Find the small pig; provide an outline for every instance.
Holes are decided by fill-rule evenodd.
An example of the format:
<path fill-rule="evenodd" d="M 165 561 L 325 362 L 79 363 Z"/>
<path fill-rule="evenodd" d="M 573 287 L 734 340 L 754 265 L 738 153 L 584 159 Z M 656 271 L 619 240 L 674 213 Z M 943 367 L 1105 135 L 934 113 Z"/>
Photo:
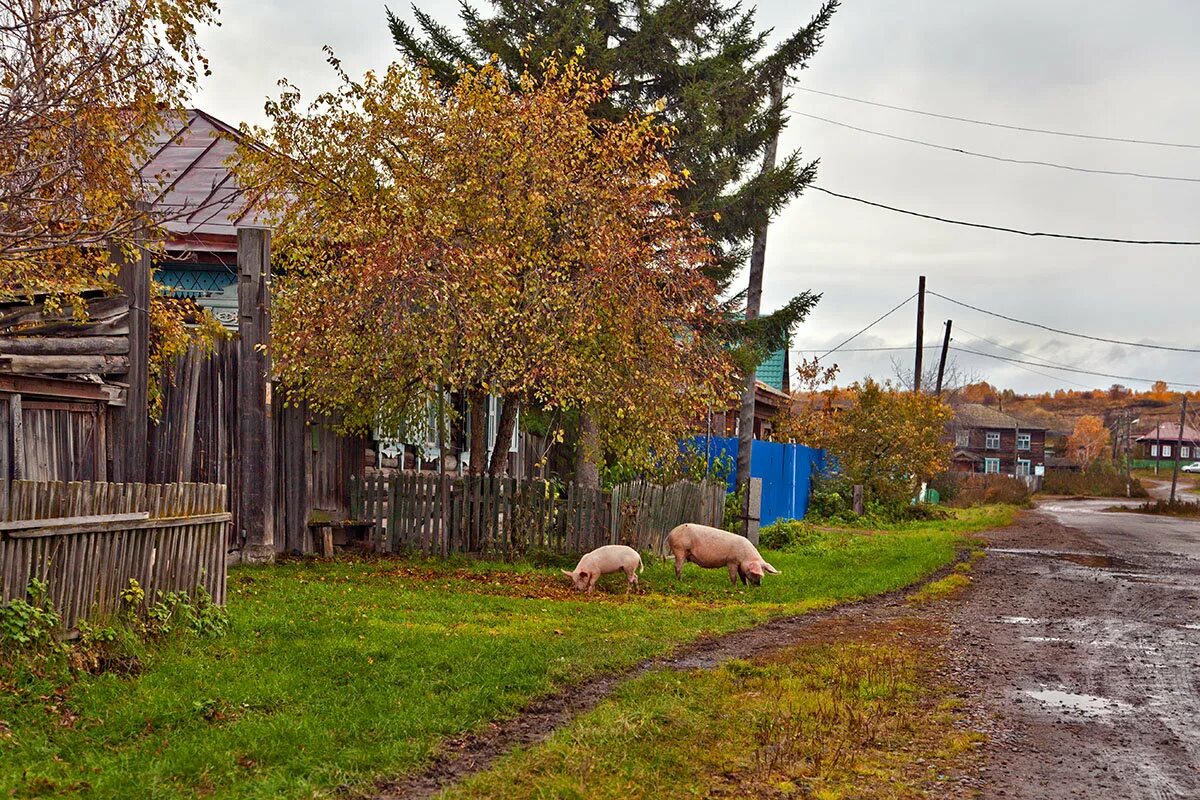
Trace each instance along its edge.
<path fill-rule="evenodd" d="M 764 573 L 781 574 L 778 570 L 764 560 L 750 541 L 742 536 L 712 527 L 691 523 L 685 523 L 674 528 L 667 536 L 667 546 L 674 555 L 676 579 L 680 579 L 684 563 L 690 561 L 703 568 L 728 568 L 731 583 L 736 586 L 739 576 L 743 584 L 749 583 L 758 586 Z"/>
<path fill-rule="evenodd" d="M 560 570 L 572 579 L 575 590 L 591 592 L 601 575 L 623 571 L 627 577 L 627 593 L 638 584 L 637 572 L 641 571 L 643 566 L 640 554 L 634 549 L 624 545 L 605 545 L 583 555 L 573 572 Z"/>

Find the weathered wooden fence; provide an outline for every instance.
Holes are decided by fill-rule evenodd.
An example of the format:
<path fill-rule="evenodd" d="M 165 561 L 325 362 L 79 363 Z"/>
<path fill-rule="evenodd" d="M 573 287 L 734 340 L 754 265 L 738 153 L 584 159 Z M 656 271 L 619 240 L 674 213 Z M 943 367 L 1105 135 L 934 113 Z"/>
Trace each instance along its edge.
<path fill-rule="evenodd" d="M 692 522 L 719 526 L 723 519 L 724 485 L 683 482 L 664 487 L 642 482 L 620 485 L 612 493 L 568 484 L 563 488 L 545 481 L 482 477 L 447 480 L 447 505 L 443 519 L 439 478 L 435 475 L 407 473 L 389 476 L 371 475 L 352 481 L 351 504 L 355 519 L 372 523 L 372 540 L 381 551 L 417 550 L 430 554 L 471 553 L 513 558 L 535 548 L 565 554 L 581 553 L 606 544 L 624 543 L 640 549 L 662 554 L 666 535 L 677 523 Z"/>
<path fill-rule="evenodd" d="M 382 551 L 417 550 L 429 554 L 472 553 L 514 558 L 533 548 L 562 553 L 580 553 L 611 542 L 608 493 L 568 484 L 562 497 L 553 484 L 541 480 L 521 481 L 509 478 L 477 477 L 447 480 L 446 509 L 443 521 L 439 476 L 404 472 L 392 476 L 372 475 L 352 480 L 352 506 L 356 519 L 373 522 L 373 539 Z"/>
<path fill-rule="evenodd" d="M 226 601 L 226 530 L 231 516 L 226 509 L 226 490 L 223 485 L 189 483 L 165 484 L 13 481 L 8 510 L 0 524 L 0 603 L 23 597 L 32 578 L 47 582 L 50 596 L 68 631 L 89 615 L 115 612 L 119 605 L 119 596 L 131 578 L 137 580 L 151 603 L 162 592 L 192 592 L 201 585 L 219 605 Z"/>
<path fill-rule="evenodd" d="M 724 483 L 681 481 L 665 486 L 643 481 L 634 481 L 614 487 L 611 499 L 613 540 L 641 550 L 665 556 L 665 539 L 670 530 L 682 523 L 691 522 L 717 527 L 723 526 L 726 489 Z"/>

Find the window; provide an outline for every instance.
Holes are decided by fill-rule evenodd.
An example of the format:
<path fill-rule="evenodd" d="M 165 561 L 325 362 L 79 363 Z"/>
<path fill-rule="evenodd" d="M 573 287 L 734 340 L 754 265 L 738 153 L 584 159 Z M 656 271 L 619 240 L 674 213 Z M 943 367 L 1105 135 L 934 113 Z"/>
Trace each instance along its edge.
<path fill-rule="evenodd" d="M 1170 445 L 1162 445 L 1162 458 L 1170 458 L 1172 454 L 1172 449 Z"/>
<path fill-rule="evenodd" d="M 1190 458 L 1190 448 L 1187 446 L 1181 446 L 1180 451 L 1180 459 L 1186 459 Z"/>
<path fill-rule="evenodd" d="M 1157 444 L 1155 444 L 1150 446 L 1150 455 L 1153 457 L 1157 457 L 1159 454 L 1159 448 Z"/>
<path fill-rule="evenodd" d="M 1000 432 L 986 432 L 986 449 L 999 449 L 1000 445 Z"/>
<path fill-rule="evenodd" d="M 985 468 L 984 470 L 985 474 L 999 474 L 1000 468 L 1000 458 L 985 458 Z"/>
<path fill-rule="evenodd" d="M 966 448 L 970 447 L 970 430 L 958 430 L 955 435 L 955 446 L 959 448 Z"/>
<path fill-rule="evenodd" d="M 1016 473 L 1017 477 L 1028 476 L 1031 474 L 1031 462 L 1027 459 L 1018 459 L 1017 464 Z"/>
<path fill-rule="evenodd" d="M 1031 434 L 1025 433 L 1018 433 L 1016 437 L 1017 450 L 1031 450 Z"/>

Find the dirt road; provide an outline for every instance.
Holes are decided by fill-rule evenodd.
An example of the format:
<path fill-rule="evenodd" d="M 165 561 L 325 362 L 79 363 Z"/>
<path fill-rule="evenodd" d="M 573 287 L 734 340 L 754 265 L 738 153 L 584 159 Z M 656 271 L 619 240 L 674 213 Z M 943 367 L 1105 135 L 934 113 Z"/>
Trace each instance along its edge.
<path fill-rule="evenodd" d="M 1057 501 L 1024 516 L 1019 526 L 988 533 L 989 556 L 977 565 L 974 585 L 949 614 L 960 668 L 983 705 L 975 723 L 988 734 L 982 785 L 984 797 L 1057 798 L 1200 798 L 1200 522 L 1103 511 L 1112 501 Z"/>

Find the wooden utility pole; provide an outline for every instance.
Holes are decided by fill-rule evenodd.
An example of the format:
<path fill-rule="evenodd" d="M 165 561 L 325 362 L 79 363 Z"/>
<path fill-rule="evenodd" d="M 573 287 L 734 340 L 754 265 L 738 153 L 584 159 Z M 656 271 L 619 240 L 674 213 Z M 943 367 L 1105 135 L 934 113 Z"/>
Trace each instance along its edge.
<path fill-rule="evenodd" d="M 750 369 L 745 377 L 738 419 L 738 446 L 736 468 L 736 488 L 744 493 L 742 513 L 742 532 L 745 536 L 748 531 L 750 493 L 749 488 L 756 388 L 756 369 Z M 749 267 L 749 280 L 744 317 L 747 323 L 758 318 L 760 313 L 763 276 L 769 219 L 765 216 L 754 235 Z M 778 131 L 765 148 L 761 174 L 767 174 L 775 168 L 778 146 Z M 771 97 L 773 106 L 780 107 L 783 101 L 783 76 L 779 76 L 772 84 Z"/>
<path fill-rule="evenodd" d="M 110 259 L 118 264 L 117 281 L 128 301 L 128 319 L 129 371 L 126 376 L 128 384 L 125 407 L 117 414 L 118 423 L 114 432 L 112 478 L 116 482 L 139 483 L 147 481 L 149 346 L 149 317 L 151 265 L 149 253 L 144 246 L 145 229 L 139 229 L 135 236 L 136 251 L 132 253 L 118 247 L 111 248 Z"/>
<path fill-rule="evenodd" d="M 1155 460 L 1154 472 L 1156 476 L 1159 474 L 1159 468 L 1161 457 L 1161 452 L 1162 448 L 1161 441 L 1161 419 L 1156 424 L 1156 430 L 1154 450 Z"/>
<path fill-rule="evenodd" d="M 916 343 L 913 385 L 913 392 L 918 394 L 921 390 L 921 384 L 923 364 L 923 330 L 926 278 L 922 275 L 919 280 L 916 326 Z"/>
<path fill-rule="evenodd" d="M 1184 428 L 1186 416 L 1187 404 L 1187 398 L 1185 395 L 1182 402 L 1180 416 L 1179 427 L 1175 450 L 1172 454 L 1174 456 L 1170 500 L 1171 505 L 1175 503 L 1180 461 L 1179 457 L 1182 447 L 1182 442 L 1184 438 Z"/>
<path fill-rule="evenodd" d="M 275 458 L 271 386 L 269 282 L 271 232 L 265 228 L 237 228 L 237 241 L 239 328 L 238 397 L 238 452 L 239 486 L 238 522 L 241 534 L 243 562 L 268 563 L 274 560 Z"/>
<path fill-rule="evenodd" d="M 940 397 L 942 390 L 945 367 L 947 359 L 948 349 L 951 340 L 952 320 L 945 321 L 945 329 L 944 340 L 942 345 L 937 376 L 936 391 L 936 395 Z"/>

